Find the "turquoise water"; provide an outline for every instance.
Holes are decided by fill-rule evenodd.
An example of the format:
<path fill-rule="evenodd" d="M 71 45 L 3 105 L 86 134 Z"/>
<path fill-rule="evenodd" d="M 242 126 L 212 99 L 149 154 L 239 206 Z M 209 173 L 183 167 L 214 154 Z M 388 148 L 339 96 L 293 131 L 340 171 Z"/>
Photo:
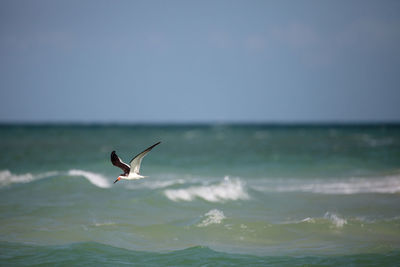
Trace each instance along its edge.
<path fill-rule="evenodd" d="M 400 125 L 352 126 L 292 126 L 248 125 L 181 126 L 65 125 L 21 126 L 2 125 L 0 129 L 0 146 L 2 153 L 0 160 L 0 265 L 36 265 L 45 264 L 73 265 L 202 266 L 261 266 L 270 265 L 287 266 L 300 265 L 333 266 L 343 265 L 376 266 L 397 266 L 400 262 Z M 110 151 L 115 150 L 124 161 L 158 141 L 162 141 L 143 161 L 141 173 L 150 177 L 141 180 L 113 182 L 122 171 L 110 164 Z"/>

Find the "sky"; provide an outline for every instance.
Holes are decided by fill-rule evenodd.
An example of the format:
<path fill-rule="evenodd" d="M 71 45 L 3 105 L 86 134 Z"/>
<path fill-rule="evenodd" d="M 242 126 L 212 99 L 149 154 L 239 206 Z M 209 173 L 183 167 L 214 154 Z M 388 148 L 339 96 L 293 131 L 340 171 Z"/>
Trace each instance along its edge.
<path fill-rule="evenodd" d="M 258 1 L 254 0 L 238 1 L 233 0 L 197 1 L 121 1 L 1 0 L 0 5 L 0 122 L 18 122 L 41 123 L 45 122 L 122 123 L 228 123 L 232 122 L 263 123 L 345 122 L 400 122 L 400 1 L 337 0 L 333 1 Z"/>

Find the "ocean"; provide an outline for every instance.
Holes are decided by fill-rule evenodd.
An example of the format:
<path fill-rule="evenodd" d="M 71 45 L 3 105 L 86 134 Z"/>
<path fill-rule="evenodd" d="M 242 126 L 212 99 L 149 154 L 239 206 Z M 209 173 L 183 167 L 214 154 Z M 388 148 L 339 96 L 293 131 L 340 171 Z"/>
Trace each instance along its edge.
<path fill-rule="evenodd" d="M 48 265 L 67 266 L 335 266 L 400 266 L 400 125 L 393 124 L 383 125 L 228 125 L 10 125 L 2 124 L 0 131 L 0 266 Z M 120 158 L 128 163 L 132 157 L 158 141 L 162 142 L 143 159 L 141 173 L 149 178 L 131 181 L 122 180 L 113 184 L 122 171 L 110 163 L 110 152 L 115 150 Z"/>

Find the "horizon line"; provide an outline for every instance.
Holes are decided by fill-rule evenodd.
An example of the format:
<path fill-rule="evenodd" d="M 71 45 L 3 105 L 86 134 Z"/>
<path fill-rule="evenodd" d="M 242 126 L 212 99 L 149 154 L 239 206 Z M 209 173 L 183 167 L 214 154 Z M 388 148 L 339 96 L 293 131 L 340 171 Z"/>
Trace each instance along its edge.
<path fill-rule="evenodd" d="M 0 121 L 0 126 L 204 126 L 232 125 L 267 126 L 372 126 L 395 125 L 400 125 L 400 120 L 370 120 L 372 121 L 365 120 L 343 121 L 339 120 L 309 121 L 303 120 L 305 121 L 185 121 L 153 122 L 125 122 L 119 121 L 115 122 L 107 121 Z"/>

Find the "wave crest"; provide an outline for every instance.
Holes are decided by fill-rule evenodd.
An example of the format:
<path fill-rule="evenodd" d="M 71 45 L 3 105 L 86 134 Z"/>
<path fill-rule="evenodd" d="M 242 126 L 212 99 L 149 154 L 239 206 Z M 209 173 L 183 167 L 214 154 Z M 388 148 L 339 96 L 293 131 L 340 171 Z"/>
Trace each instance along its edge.
<path fill-rule="evenodd" d="M 52 172 L 47 172 L 40 174 L 34 175 L 30 173 L 20 174 L 14 174 L 12 173 L 8 170 L 1 170 L 0 173 L 0 187 L 2 187 L 15 183 L 27 183 L 40 179 L 56 175 L 59 173 L 54 171 Z"/>
<path fill-rule="evenodd" d="M 24 174 L 14 174 L 7 170 L 0 170 L 0 188 L 14 183 L 29 183 L 37 180 L 54 176 L 64 175 L 73 176 L 82 176 L 86 178 L 89 182 L 98 187 L 103 188 L 110 188 L 111 186 L 108 180 L 102 175 L 87 171 L 79 170 L 72 169 L 67 172 L 51 171 L 33 175 L 29 172 Z"/>
<path fill-rule="evenodd" d="M 371 193 L 392 194 L 400 192 L 400 175 L 396 175 L 392 176 L 388 176 L 373 178 L 354 178 L 339 180 L 341 179 L 333 180 L 315 180 L 311 182 L 309 181 L 305 182 L 294 179 L 289 179 L 285 181 L 281 180 L 277 182 L 279 184 L 273 184 L 274 182 L 268 186 L 262 185 L 253 186 L 252 188 L 257 191 L 268 192 L 305 192 L 321 194 L 334 194 L 345 195 L 367 193 Z"/>
<path fill-rule="evenodd" d="M 22 174 L 19 175 L 13 174 L 8 170 L 3 170 L 1 171 L 0 172 L 0 184 L 1 186 L 5 186 L 14 183 L 26 183 L 30 182 L 34 180 L 34 176 L 30 173 Z"/>
<path fill-rule="evenodd" d="M 112 186 L 111 185 L 108 180 L 108 179 L 103 176 L 99 174 L 87 171 L 73 169 L 68 171 L 68 175 L 73 176 L 82 176 L 86 178 L 89 182 L 98 187 L 103 188 L 109 188 Z"/>
<path fill-rule="evenodd" d="M 173 189 L 165 190 L 164 193 L 169 200 L 176 201 L 192 201 L 196 198 L 201 198 L 207 201 L 212 202 L 220 202 L 228 200 L 245 200 L 249 198 L 248 194 L 245 190 L 243 183 L 238 179 L 231 180 L 229 177 L 225 177 L 221 183 L 215 185 L 205 186 L 195 186 L 184 189 Z"/>

